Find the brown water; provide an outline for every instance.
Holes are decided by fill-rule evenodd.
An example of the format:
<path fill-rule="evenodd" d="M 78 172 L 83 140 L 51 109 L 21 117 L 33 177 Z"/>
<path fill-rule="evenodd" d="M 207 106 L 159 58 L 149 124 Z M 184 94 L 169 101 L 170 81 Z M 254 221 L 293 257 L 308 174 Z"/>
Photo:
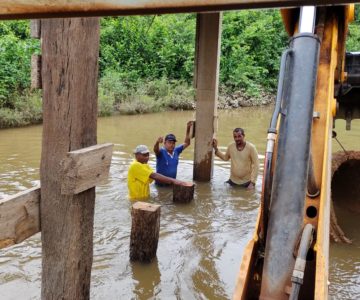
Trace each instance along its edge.
<path fill-rule="evenodd" d="M 151 188 L 152 202 L 162 203 L 160 236 L 156 262 L 146 265 L 129 263 L 130 208 L 131 204 L 127 198 L 126 176 L 128 167 L 133 158 L 132 149 L 138 144 L 143 143 L 151 147 L 158 136 L 173 132 L 181 142 L 184 137 L 186 121 L 194 118 L 194 112 L 167 112 L 155 114 L 132 116 L 117 116 L 99 119 L 98 143 L 111 142 L 115 144 L 112 164 L 108 183 L 97 188 L 94 240 L 94 259 L 91 289 L 91 299 L 229 299 L 232 295 L 244 247 L 252 235 L 260 198 L 261 180 L 261 171 L 254 191 L 229 188 L 224 182 L 229 176 L 229 163 L 215 159 L 214 174 L 211 183 L 198 183 L 194 201 L 187 205 L 172 205 L 171 190 Z M 34 186 L 38 179 L 42 126 L 32 126 L 27 128 L 0 130 L 0 198 Z M 41 280 L 41 248 L 40 233 L 20 244 L 0 251 L 0 299 L 39 299 Z M 358 218 L 352 218 L 348 227 L 353 228 L 350 236 L 355 240 L 353 245 L 332 245 L 330 265 L 330 290 L 335 299 L 360 299 L 360 242 Z M 245 128 L 246 138 L 257 146 L 262 164 L 267 129 L 272 111 L 271 107 L 219 112 L 218 140 L 222 150 L 232 141 L 232 129 L 239 126 Z M 360 150 L 360 123 L 353 123 L 353 131 L 344 135 L 345 124 L 337 120 L 338 139 L 349 149 Z M 179 179 L 192 180 L 193 144 L 182 155 L 178 171 Z M 334 151 L 340 150 L 339 146 L 334 143 Z M 154 155 L 149 162 L 154 167 Z M 347 218 L 350 212 L 343 212 Z"/>

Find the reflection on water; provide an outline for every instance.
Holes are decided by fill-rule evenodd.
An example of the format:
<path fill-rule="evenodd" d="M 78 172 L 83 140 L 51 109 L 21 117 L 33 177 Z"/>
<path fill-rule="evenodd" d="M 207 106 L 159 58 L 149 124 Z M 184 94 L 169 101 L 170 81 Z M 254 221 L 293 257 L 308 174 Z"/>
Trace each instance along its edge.
<path fill-rule="evenodd" d="M 129 244 L 131 224 L 130 208 L 131 204 L 127 198 L 126 176 L 128 167 L 133 158 L 132 151 L 137 144 L 147 144 L 151 149 L 158 136 L 171 132 L 175 134 L 180 142 L 184 139 L 186 122 L 194 117 L 194 112 L 168 112 L 156 114 L 131 116 L 117 116 L 99 119 L 98 142 L 114 142 L 115 148 L 108 183 L 97 188 L 94 236 L 94 259 L 91 286 L 91 299 L 231 299 L 244 247 L 252 235 L 260 197 L 261 171 L 254 191 L 230 188 L 224 183 L 229 177 L 230 163 L 215 159 L 213 180 L 208 183 L 196 183 L 195 199 L 189 204 L 175 206 L 172 202 L 172 192 L 170 188 L 151 187 L 152 202 L 162 204 L 159 242 L 156 260 L 150 264 L 129 263 Z M 0 131 L 0 198 L 34 186 L 39 177 L 41 125 Z M 39 234 L 18 245 L 0 251 L 0 299 L 39 299 L 41 279 L 41 241 Z M 223 151 L 232 140 L 232 128 L 244 126 L 247 139 L 256 145 L 262 165 L 266 134 L 272 108 L 251 108 L 228 112 L 219 112 L 219 131 L 216 136 Z M 333 258 L 330 263 L 330 271 L 335 277 L 330 277 L 332 294 L 340 298 L 359 298 L 359 244 L 350 249 L 345 246 L 332 246 L 331 251 Z M 182 153 L 178 174 L 179 179 L 191 181 L 193 168 L 193 144 Z M 354 145 L 360 150 L 360 139 L 354 140 L 354 132 L 359 137 L 360 128 L 359 123 L 353 123 L 350 138 L 343 137 L 341 129 L 337 130 L 340 141 L 349 149 Z M 150 157 L 150 166 L 155 167 L 155 156 Z M 341 127 L 341 123 L 337 120 L 337 126 Z"/>

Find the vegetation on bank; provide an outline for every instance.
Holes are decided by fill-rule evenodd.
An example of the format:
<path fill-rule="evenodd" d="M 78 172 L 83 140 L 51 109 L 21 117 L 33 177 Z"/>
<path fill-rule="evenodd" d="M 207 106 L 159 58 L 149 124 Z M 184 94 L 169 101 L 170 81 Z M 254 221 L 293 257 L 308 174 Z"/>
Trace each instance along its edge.
<path fill-rule="evenodd" d="M 101 25 L 99 71 L 99 115 L 109 115 L 116 111 L 125 114 L 131 114 L 153 112 L 169 109 L 193 109 L 196 104 L 194 98 L 194 91 L 192 87 L 194 58 L 196 14 L 178 14 L 176 15 L 118 17 L 101 18 Z M 276 87 L 280 54 L 287 45 L 287 37 L 284 31 L 280 15 L 278 10 L 246 10 L 238 12 L 225 12 L 223 16 L 220 73 L 220 88 L 219 107 L 226 108 L 246 105 L 263 104 L 269 102 Z M 29 29 L 29 21 L 1 21 L 0 26 L 0 108 L 0 127 L 20 126 L 41 121 L 41 92 L 30 91 L 30 58 L 33 53 L 40 53 L 40 41 L 30 38 Z M 350 26 L 348 45 L 350 50 L 355 50 L 360 40 L 359 20 Z M 355 14 L 360 17 L 358 6 Z"/>

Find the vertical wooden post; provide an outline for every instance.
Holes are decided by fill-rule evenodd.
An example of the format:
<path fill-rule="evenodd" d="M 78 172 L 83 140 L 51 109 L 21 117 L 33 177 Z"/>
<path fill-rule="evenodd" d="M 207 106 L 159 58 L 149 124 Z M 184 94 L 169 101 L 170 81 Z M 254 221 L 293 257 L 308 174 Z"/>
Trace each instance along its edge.
<path fill-rule="evenodd" d="M 31 58 L 31 89 L 41 89 L 42 87 L 41 68 L 41 55 L 32 55 Z"/>
<path fill-rule="evenodd" d="M 130 260 L 133 261 L 149 262 L 156 257 L 156 253 L 158 244 L 159 233 L 160 227 L 160 207 L 162 206 L 143 202 L 136 202 L 132 207 L 131 216 L 132 214 L 132 222 L 130 244 Z"/>
<path fill-rule="evenodd" d="M 41 35 L 41 20 L 39 19 L 32 19 L 34 20 L 30 20 L 30 34 L 31 38 L 40 39 Z"/>
<path fill-rule="evenodd" d="M 41 170 L 41 214 L 42 236 L 42 299 L 89 299 L 90 279 L 93 256 L 93 228 L 95 193 L 95 187 L 75 195 L 61 195 L 61 172 L 60 163 L 65 157 L 67 152 L 96 144 L 97 116 L 97 89 L 99 38 L 99 18 L 70 18 L 68 19 L 47 19 L 41 21 L 42 41 L 43 109 L 43 128 Z"/>
<path fill-rule="evenodd" d="M 198 14 L 197 19 L 196 52 L 195 80 L 197 104 L 196 105 L 196 123 L 195 146 L 194 169 L 194 180 L 203 181 L 207 181 L 211 180 L 213 156 L 212 140 L 215 128 L 214 124 L 217 113 L 218 86 L 221 36 L 221 28 L 222 12 L 213 13 Z"/>

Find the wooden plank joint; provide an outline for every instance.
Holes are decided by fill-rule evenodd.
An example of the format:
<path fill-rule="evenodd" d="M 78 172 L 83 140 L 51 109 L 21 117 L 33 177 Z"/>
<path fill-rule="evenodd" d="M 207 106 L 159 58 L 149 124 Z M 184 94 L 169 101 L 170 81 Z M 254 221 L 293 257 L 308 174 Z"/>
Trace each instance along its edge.
<path fill-rule="evenodd" d="M 61 164 L 62 170 L 62 177 L 61 194 L 66 195 L 70 195 L 77 194 L 96 186 L 97 185 L 105 183 L 108 177 L 112 156 L 113 144 L 107 142 L 106 144 L 96 145 L 67 153 L 66 158 L 62 160 Z"/>

